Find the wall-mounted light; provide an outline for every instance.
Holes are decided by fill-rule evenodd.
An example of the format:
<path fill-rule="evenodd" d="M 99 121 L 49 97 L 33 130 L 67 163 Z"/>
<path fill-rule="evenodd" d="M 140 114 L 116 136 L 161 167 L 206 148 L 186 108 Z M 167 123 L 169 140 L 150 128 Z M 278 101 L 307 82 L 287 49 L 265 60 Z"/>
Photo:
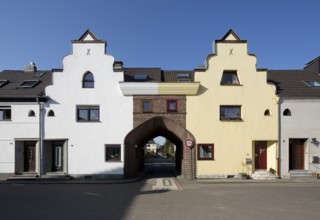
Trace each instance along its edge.
<path fill-rule="evenodd" d="M 316 143 L 317 141 L 317 139 L 316 138 L 312 138 L 311 141 L 312 143 Z"/>

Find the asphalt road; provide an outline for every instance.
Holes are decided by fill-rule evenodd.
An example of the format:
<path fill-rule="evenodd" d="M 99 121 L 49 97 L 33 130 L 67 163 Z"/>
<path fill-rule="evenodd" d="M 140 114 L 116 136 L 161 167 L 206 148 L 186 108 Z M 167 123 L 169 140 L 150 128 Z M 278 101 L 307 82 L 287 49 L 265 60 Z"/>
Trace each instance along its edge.
<path fill-rule="evenodd" d="M 172 175 L 172 164 L 162 161 L 166 164 L 162 166 L 159 162 L 151 163 L 146 168 L 148 178 L 135 183 L 121 184 L 21 184 L 17 183 L 5 184 L 0 184 L 0 220 L 21 219 L 30 219 L 34 220 L 41 219 L 49 220 L 54 219 L 95 219 L 107 219 L 111 220 L 130 219 L 154 220 L 175 219 L 191 220 L 214 219 L 257 219 L 261 220 L 268 219 L 295 220 L 320 219 L 320 181 L 315 182 L 269 183 L 246 183 L 204 184 L 193 182 L 177 182 Z"/>

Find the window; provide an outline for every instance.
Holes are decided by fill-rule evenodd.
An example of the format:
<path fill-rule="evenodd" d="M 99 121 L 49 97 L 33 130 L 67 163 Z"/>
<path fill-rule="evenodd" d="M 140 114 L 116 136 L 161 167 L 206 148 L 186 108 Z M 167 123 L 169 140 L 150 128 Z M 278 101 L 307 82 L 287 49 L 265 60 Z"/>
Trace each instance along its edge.
<path fill-rule="evenodd" d="M 269 110 L 267 110 L 269 109 L 265 110 L 264 115 L 265 116 L 270 116 L 271 115 Z"/>
<path fill-rule="evenodd" d="M 241 106 L 220 106 L 220 120 L 241 120 Z"/>
<path fill-rule="evenodd" d="M 119 144 L 116 144 L 112 145 L 105 145 L 105 161 L 109 162 L 116 161 L 121 161 L 121 148 L 120 144 L 118 145 Z"/>
<path fill-rule="evenodd" d="M 4 85 L 8 83 L 8 80 L 0 80 L 0 88 L 4 86 Z"/>
<path fill-rule="evenodd" d="M 224 85 L 240 85 L 238 77 L 236 71 L 224 71 L 222 76 L 221 83 L 219 84 Z"/>
<path fill-rule="evenodd" d="M 142 103 L 142 108 L 143 112 L 152 112 L 152 106 L 151 101 L 147 100 L 144 100 Z"/>
<path fill-rule="evenodd" d="M 170 112 L 177 112 L 177 100 L 167 100 L 167 111 Z"/>
<path fill-rule="evenodd" d="M 146 81 L 148 79 L 148 75 L 146 74 L 135 74 L 133 77 L 135 81 Z"/>
<path fill-rule="evenodd" d="M 9 106 L 0 106 L 0 121 L 7 121 L 11 120 L 11 107 Z"/>
<path fill-rule="evenodd" d="M 40 81 L 38 80 L 26 80 L 17 87 L 19 88 L 32 88 L 36 86 Z"/>
<path fill-rule="evenodd" d="M 99 117 L 99 106 L 77 106 L 77 121 L 80 122 L 90 122 L 88 121 L 94 122 L 94 121 L 96 122 L 100 120 Z"/>
<path fill-rule="evenodd" d="M 199 144 L 197 145 L 198 147 L 198 160 L 214 160 L 214 144 Z"/>
<path fill-rule="evenodd" d="M 92 73 L 90 72 L 88 72 L 84 75 L 83 79 L 83 83 L 82 87 L 85 88 L 94 88 L 94 77 Z"/>
<path fill-rule="evenodd" d="M 320 83 L 316 81 L 302 81 L 310 87 L 320 87 Z"/>
<path fill-rule="evenodd" d="M 189 73 L 178 73 L 177 76 L 177 81 L 180 82 L 191 82 L 191 77 Z"/>
<path fill-rule="evenodd" d="M 54 117 L 55 115 L 54 111 L 53 110 L 49 110 L 48 115 L 48 117 Z"/>
<path fill-rule="evenodd" d="M 289 109 L 285 109 L 283 113 L 283 116 L 291 116 L 291 111 Z"/>
<path fill-rule="evenodd" d="M 30 110 L 28 114 L 28 117 L 35 117 L 35 112 L 32 110 Z"/>

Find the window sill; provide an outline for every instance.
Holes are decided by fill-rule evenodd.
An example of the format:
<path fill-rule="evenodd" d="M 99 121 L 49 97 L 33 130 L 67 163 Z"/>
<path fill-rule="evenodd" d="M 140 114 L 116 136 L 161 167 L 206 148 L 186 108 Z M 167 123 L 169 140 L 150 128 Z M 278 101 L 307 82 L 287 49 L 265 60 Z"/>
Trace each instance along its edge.
<path fill-rule="evenodd" d="M 105 163 L 123 163 L 123 161 L 119 160 L 120 161 L 115 161 L 109 160 L 111 161 L 105 161 Z"/>
<path fill-rule="evenodd" d="M 220 119 L 221 122 L 243 122 L 243 120 L 241 119 Z"/>
<path fill-rule="evenodd" d="M 82 123 L 101 123 L 101 121 L 77 121 L 75 122 Z"/>
<path fill-rule="evenodd" d="M 234 86 L 239 87 L 240 85 L 240 87 L 244 85 L 240 84 L 219 84 L 222 86 Z"/>
<path fill-rule="evenodd" d="M 214 159 L 210 158 L 199 158 L 196 160 L 201 161 L 214 161 Z"/>

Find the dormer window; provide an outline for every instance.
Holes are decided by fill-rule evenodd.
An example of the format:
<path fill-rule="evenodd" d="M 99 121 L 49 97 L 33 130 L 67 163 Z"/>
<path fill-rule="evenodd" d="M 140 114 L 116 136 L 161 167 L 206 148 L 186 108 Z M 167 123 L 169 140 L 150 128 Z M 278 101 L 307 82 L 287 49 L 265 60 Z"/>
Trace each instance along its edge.
<path fill-rule="evenodd" d="M 94 88 L 94 77 L 92 73 L 90 72 L 88 72 L 84 75 L 83 80 L 82 87 L 85 88 Z"/>
<path fill-rule="evenodd" d="M 6 84 L 8 83 L 8 80 L 0 80 L 0 88 L 1 88 Z"/>
<path fill-rule="evenodd" d="M 180 82 L 191 82 L 191 77 L 189 73 L 178 73 L 177 76 L 177 81 Z"/>
<path fill-rule="evenodd" d="M 148 75 L 146 74 L 135 74 L 133 77 L 135 81 L 146 81 L 148 79 Z"/>
<path fill-rule="evenodd" d="M 17 87 L 19 88 L 32 88 L 36 86 L 40 81 L 38 80 L 26 80 Z"/>
<path fill-rule="evenodd" d="M 304 83 L 308 85 L 310 87 L 320 87 L 320 83 L 316 81 L 304 81 Z"/>
<path fill-rule="evenodd" d="M 221 83 L 219 84 L 224 85 L 240 85 L 239 78 L 238 80 L 237 72 L 235 71 L 224 71 L 222 76 Z"/>

